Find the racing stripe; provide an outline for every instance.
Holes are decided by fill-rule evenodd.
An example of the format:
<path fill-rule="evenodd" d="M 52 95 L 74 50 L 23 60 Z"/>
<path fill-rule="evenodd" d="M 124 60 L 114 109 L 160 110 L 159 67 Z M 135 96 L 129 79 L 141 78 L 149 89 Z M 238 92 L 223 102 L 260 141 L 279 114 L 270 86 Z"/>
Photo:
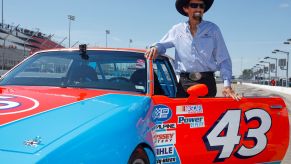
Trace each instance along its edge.
<path fill-rule="evenodd" d="M 111 91 L 82 89 L 70 88 L 43 87 L 19 87 L 15 86 L 9 87 L 1 88 L 0 101 L 0 127 L 7 124 L 24 118 L 42 113 L 47 111 L 56 109 L 56 108 L 80 101 L 110 93 L 121 93 L 119 92 L 115 92 Z"/>

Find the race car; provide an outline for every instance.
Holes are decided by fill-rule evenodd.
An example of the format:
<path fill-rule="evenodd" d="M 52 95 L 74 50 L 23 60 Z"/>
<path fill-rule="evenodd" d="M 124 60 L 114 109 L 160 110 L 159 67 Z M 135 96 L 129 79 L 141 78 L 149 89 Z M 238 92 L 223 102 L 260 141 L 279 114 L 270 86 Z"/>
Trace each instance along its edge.
<path fill-rule="evenodd" d="M 288 113 L 284 101 L 278 97 L 244 97 L 239 101 L 224 97 L 210 98 L 201 98 L 208 93 L 206 85 L 196 85 L 187 89 L 189 97 L 178 97 L 179 88 L 177 80 L 169 59 L 163 55 L 154 60 L 147 60 L 144 56 L 145 50 L 134 49 L 88 48 L 84 45 L 80 45 L 79 49 L 59 49 L 42 51 L 35 53 L 0 78 L 0 163 L 19 163 L 23 164 L 38 163 L 81 163 L 116 164 L 181 163 L 185 164 L 202 163 L 280 163 L 286 153 L 289 141 L 289 126 Z"/>

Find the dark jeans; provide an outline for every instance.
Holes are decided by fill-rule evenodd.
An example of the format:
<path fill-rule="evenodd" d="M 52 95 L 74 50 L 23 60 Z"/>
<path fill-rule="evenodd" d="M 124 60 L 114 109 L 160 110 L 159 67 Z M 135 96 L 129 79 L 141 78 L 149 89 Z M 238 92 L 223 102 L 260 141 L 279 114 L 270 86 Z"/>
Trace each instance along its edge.
<path fill-rule="evenodd" d="M 187 93 L 187 89 L 192 86 L 198 84 L 205 84 L 208 88 L 208 94 L 205 96 L 203 97 L 215 97 L 217 92 L 216 82 L 213 73 L 213 76 L 209 76 L 203 77 L 199 80 L 197 81 L 190 80 L 188 76 L 181 76 L 179 82 L 177 89 L 178 90 L 177 93 L 176 97 L 187 97 L 190 95 Z"/>

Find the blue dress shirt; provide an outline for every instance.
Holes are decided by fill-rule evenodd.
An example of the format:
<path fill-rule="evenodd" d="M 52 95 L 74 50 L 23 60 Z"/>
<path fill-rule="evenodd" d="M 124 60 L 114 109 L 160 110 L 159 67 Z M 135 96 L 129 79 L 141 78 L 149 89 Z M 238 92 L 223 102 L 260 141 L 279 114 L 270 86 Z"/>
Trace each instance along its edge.
<path fill-rule="evenodd" d="M 175 47 L 175 58 L 173 62 L 175 71 L 178 75 L 182 72 L 199 72 L 220 71 L 221 76 L 224 81 L 224 86 L 230 86 L 231 82 L 232 72 L 232 63 L 228 51 L 221 33 L 219 27 L 213 23 L 208 21 L 202 21 L 197 27 L 197 31 L 194 37 L 192 35 L 190 31 L 190 26 L 188 21 L 173 26 L 163 38 L 159 42 L 154 44 L 158 50 L 158 54 L 165 55 L 166 49 L 170 48 Z"/>

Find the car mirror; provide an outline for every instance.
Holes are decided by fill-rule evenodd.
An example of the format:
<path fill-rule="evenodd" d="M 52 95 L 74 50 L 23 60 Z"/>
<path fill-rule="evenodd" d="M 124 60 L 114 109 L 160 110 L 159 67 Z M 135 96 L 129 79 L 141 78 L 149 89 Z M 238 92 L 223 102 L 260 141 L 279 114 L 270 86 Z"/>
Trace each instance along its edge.
<path fill-rule="evenodd" d="M 198 85 L 194 85 L 190 87 L 187 89 L 187 93 L 189 94 L 188 100 L 187 101 L 188 103 L 193 102 L 199 97 L 202 97 L 207 95 L 208 93 L 208 89 L 206 85 L 204 84 L 196 84 Z"/>

